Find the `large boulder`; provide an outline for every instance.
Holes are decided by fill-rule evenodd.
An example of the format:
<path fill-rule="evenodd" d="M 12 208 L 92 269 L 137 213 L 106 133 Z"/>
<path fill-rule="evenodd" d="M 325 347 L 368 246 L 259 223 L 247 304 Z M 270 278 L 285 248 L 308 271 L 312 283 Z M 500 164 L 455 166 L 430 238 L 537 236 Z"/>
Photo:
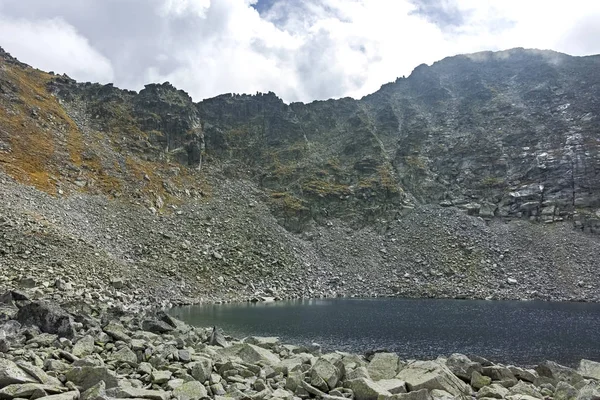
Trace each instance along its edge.
<path fill-rule="evenodd" d="M 383 398 L 387 398 L 392 396 L 392 394 L 373 381 L 363 378 L 358 378 L 344 382 L 344 387 L 351 389 L 353 391 L 355 400 L 377 400 L 380 395 Z"/>
<path fill-rule="evenodd" d="M 565 382 L 559 381 L 557 385 L 553 396 L 554 400 L 571 400 L 576 398 L 579 392 L 571 385 Z"/>
<path fill-rule="evenodd" d="M 16 364 L 12 361 L 7 359 L 0 359 L 0 388 L 4 387 L 8 385 L 15 384 L 36 383 L 36 380 L 24 371 Z"/>
<path fill-rule="evenodd" d="M 207 391 L 203 384 L 197 381 L 191 381 L 185 383 L 178 387 L 173 391 L 173 397 L 174 397 L 180 400 L 199 400 L 208 397 Z"/>
<path fill-rule="evenodd" d="M 482 368 L 481 364 L 470 360 L 467 356 L 457 353 L 453 353 L 446 361 L 446 365 L 450 370 L 455 375 L 463 380 L 467 382 L 471 380 L 473 370 L 482 373 Z"/>
<path fill-rule="evenodd" d="M 585 378 L 592 379 L 600 380 L 600 363 L 589 360 L 583 359 L 580 362 L 577 372 Z"/>
<path fill-rule="evenodd" d="M 94 353 L 95 348 L 94 345 L 94 337 L 87 335 L 78 340 L 75 344 L 72 351 L 73 355 L 77 357 L 83 357 Z"/>
<path fill-rule="evenodd" d="M 202 383 L 206 381 L 210 378 L 213 368 L 213 362 L 211 359 L 204 357 L 199 357 L 196 361 L 187 365 L 190 371 L 191 376 L 198 381 Z"/>
<path fill-rule="evenodd" d="M 342 377 L 342 372 L 331 362 L 321 357 L 318 359 L 310 370 L 311 384 L 312 385 L 324 391 L 330 390 L 336 387 L 339 381 Z"/>
<path fill-rule="evenodd" d="M 57 394 L 66 391 L 66 389 L 60 386 L 46 385 L 38 383 L 26 383 L 24 384 L 13 384 L 6 386 L 0 390 L 0 399 L 25 398 L 30 398 L 34 394 L 41 394 L 42 396 L 50 394 Z"/>
<path fill-rule="evenodd" d="M 113 388 L 118 386 L 118 380 L 116 374 L 106 367 L 92 366 L 85 366 L 83 367 L 76 367 L 69 370 L 66 375 L 67 380 L 73 382 L 83 392 L 96 385 L 103 380 L 107 389 Z"/>
<path fill-rule="evenodd" d="M 480 389 L 477 393 L 477 398 L 488 398 L 503 399 L 510 392 L 506 388 L 501 385 L 497 384 L 491 384 Z"/>
<path fill-rule="evenodd" d="M 422 389 L 426 389 L 430 390 L 437 389 L 443 390 L 450 393 L 455 396 L 470 395 L 472 391 L 469 385 L 465 383 L 457 377 L 444 365 L 436 361 L 413 361 L 405 366 L 395 377 L 406 382 L 409 391 L 414 391 Z"/>
<path fill-rule="evenodd" d="M 395 377 L 399 370 L 400 360 L 398 356 L 394 353 L 387 353 L 381 352 L 375 354 L 367 367 L 370 377 L 375 381 L 383 379 L 390 379 Z"/>
<path fill-rule="evenodd" d="M 246 363 L 254 364 L 259 362 L 266 365 L 275 366 L 279 364 L 281 360 L 275 354 L 268 350 L 251 344 L 243 343 L 245 344 L 238 344 L 219 350 L 218 353 L 224 356 L 236 356 Z"/>
<path fill-rule="evenodd" d="M 578 372 L 573 369 L 556 363 L 551 361 L 545 361 L 537 366 L 535 370 L 539 375 L 540 377 L 544 377 L 549 378 L 557 382 L 560 381 L 564 381 L 572 385 L 573 385 L 581 381 L 584 378 Z"/>
<path fill-rule="evenodd" d="M 66 338 L 73 338 L 75 334 L 74 322 L 71 316 L 63 309 L 56 305 L 44 302 L 33 302 L 19 309 L 15 317 L 16 320 L 23 325 L 32 325 L 36 326 L 43 332 L 57 335 Z"/>

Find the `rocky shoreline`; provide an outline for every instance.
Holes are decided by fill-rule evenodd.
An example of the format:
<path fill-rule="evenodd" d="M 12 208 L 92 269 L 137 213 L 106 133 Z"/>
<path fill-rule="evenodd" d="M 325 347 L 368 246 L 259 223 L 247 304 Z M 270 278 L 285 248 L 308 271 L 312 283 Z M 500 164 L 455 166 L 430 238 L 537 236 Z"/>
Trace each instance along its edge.
<path fill-rule="evenodd" d="M 249 337 L 239 340 L 223 335 L 218 329 L 189 326 L 164 312 L 145 308 L 70 301 L 62 304 L 29 299 L 25 292 L 9 291 L 0 297 L 0 399 L 99 400 L 116 398 L 198 400 L 208 398 L 219 400 L 294 400 L 314 398 L 328 400 L 409 400 L 485 399 L 534 400 L 538 399 L 585 400 L 600 399 L 600 363 L 583 359 L 577 370 L 548 361 L 532 368 L 495 364 L 480 357 L 457 354 L 432 360 L 402 360 L 394 353 L 376 352 L 365 355 L 336 352 L 323 354 L 318 344 L 303 347 L 281 343 L 277 338 Z"/>

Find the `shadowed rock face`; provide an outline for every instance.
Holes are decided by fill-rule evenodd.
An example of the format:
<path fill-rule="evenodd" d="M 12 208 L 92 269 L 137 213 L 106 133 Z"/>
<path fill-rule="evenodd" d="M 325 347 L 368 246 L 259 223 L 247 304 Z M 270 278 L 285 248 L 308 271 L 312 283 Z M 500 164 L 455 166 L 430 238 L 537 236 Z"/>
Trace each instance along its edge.
<path fill-rule="evenodd" d="M 461 207 L 473 215 L 554 221 L 574 217 L 579 227 L 594 231 L 600 227 L 596 213 L 600 207 L 600 157 L 598 153 L 600 142 L 600 56 L 574 57 L 550 51 L 514 49 L 496 53 L 488 52 L 446 58 L 430 66 L 421 65 L 407 78 L 400 78 L 361 100 L 348 99 L 286 104 L 273 93 L 250 95 L 223 95 L 194 104 L 188 95 L 167 83 L 147 85 L 140 93 L 119 90 L 110 85 L 80 84 L 65 78 L 54 79 L 54 92 L 67 103 L 83 103 L 92 125 L 99 129 L 110 129 L 126 115 L 132 128 L 143 133 L 137 144 L 130 143 L 129 149 L 144 152 L 150 159 L 161 159 L 166 155 L 183 164 L 200 168 L 203 158 L 214 164 L 225 164 L 231 175 L 252 177 L 272 199 L 273 210 L 288 228 L 301 231 L 307 221 L 339 217 L 363 223 L 380 216 L 395 217 L 402 215 L 403 208 L 418 203 Z"/>

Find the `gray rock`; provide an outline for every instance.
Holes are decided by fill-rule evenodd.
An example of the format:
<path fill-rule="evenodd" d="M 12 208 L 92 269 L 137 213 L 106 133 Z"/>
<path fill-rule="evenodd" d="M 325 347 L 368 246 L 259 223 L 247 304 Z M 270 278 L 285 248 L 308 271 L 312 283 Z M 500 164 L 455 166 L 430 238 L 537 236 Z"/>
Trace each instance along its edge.
<path fill-rule="evenodd" d="M 454 400 L 457 398 L 456 397 L 449 393 L 445 391 L 437 389 L 435 389 L 431 391 L 431 395 L 434 400 Z"/>
<path fill-rule="evenodd" d="M 203 383 L 209 379 L 213 370 L 213 362 L 211 359 L 203 357 L 199 357 L 195 362 L 188 364 L 188 368 L 192 376 L 198 381 Z"/>
<path fill-rule="evenodd" d="M 516 384 L 516 379 L 514 375 L 510 369 L 506 367 L 499 365 L 489 366 L 483 367 L 481 373 L 486 376 L 490 377 L 492 380 L 496 381 L 511 380 L 515 380 Z"/>
<path fill-rule="evenodd" d="M 0 388 L 8 385 L 15 384 L 36 383 L 36 380 L 21 369 L 17 364 L 10 360 L 0 358 Z"/>
<path fill-rule="evenodd" d="M 128 343 L 131 342 L 131 337 L 126 333 L 126 329 L 119 323 L 114 321 L 110 321 L 102 330 L 111 337 L 116 340 L 120 340 Z"/>
<path fill-rule="evenodd" d="M 421 389 L 421 390 L 409 392 L 409 393 L 394 394 L 387 398 L 382 396 L 377 400 L 433 400 L 432 395 L 431 397 L 431 392 L 426 389 Z"/>
<path fill-rule="evenodd" d="M 583 359 L 580 362 L 577 372 L 585 378 L 592 379 L 600 380 L 600 363 L 589 360 Z"/>
<path fill-rule="evenodd" d="M 321 389 L 322 390 L 327 391 L 337 387 L 337 385 L 342 376 L 342 373 L 337 367 L 327 360 L 323 358 L 319 358 L 312 367 L 310 371 L 310 375 L 312 380 L 317 381 L 320 379 L 325 383 L 325 387 L 323 389 L 319 384 L 311 382 L 312 385 Z"/>
<path fill-rule="evenodd" d="M 152 382 L 156 384 L 161 385 L 168 382 L 171 378 L 172 374 L 173 373 L 167 370 L 156 370 L 151 373 L 151 378 Z"/>
<path fill-rule="evenodd" d="M 513 366 L 508 366 L 509 369 L 517 379 L 533 383 L 539 376 L 535 370 L 531 369 L 525 369 Z"/>
<path fill-rule="evenodd" d="M 214 327 L 213 328 L 213 329 L 209 339 L 209 345 L 213 346 L 228 347 L 229 345 L 227 341 L 223 335 L 218 328 Z"/>
<path fill-rule="evenodd" d="M 406 387 L 406 383 L 404 381 L 397 379 L 381 379 L 376 382 L 379 386 L 393 394 L 407 393 Z"/>
<path fill-rule="evenodd" d="M 252 337 L 245 338 L 242 342 L 255 345 L 259 347 L 265 348 L 271 350 L 277 346 L 280 345 L 280 341 L 278 337 L 260 337 L 250 336 Z"/>
<path fill-rule="evenodd" d="M 119 363 L 125 363 L 131 366 L 137 366 L 138 362 L 137 355 L 128 347 L 124 346 L 116 352 L 111 355 L 110 359 L 118 362 Z"/>
<path fill-rule="evenodd" d="M 16 320 L 23 325 L 32 325 L 36 326 L 43 332 L 52 334 L 56 334 L 61 337 L 69 338 L 73 338 L 75 334 L 72 317 L 64 310 L 56 305 L 44 302 L 33 302 L 19 309 L 15 317 Z"/>
<path fill-rule="evenodd" d="M 118 386 L 118 380 L 116 374 L 106 367 L 99 367 L 85 366 L 83 367 L 75 367 L 66 373 L 66 378 L 80 388 L 81 391 L 85 391 L 96 385 L 101 381 L 104 381 L 106 389 L 114 388 Z"/>
<path fill-rule="evenodd" d="M 572 386 L 565 382 L 559 381 L 557 385 L 553 396 L 554 400 L 572 400 L 576 398 L 579 392 Z"/>
<path fill-rule="evenodd" d="M 431 390 L 436 389 L 444 390 L 456 396 L 467 395 L 471 395 L 471 388 L 457 377 L 444 365 L 436 361 L 415 361 L 408 364 L 398 373 L 397 378 L 405 381 L 409 390 L 412 391 L 423 389 Z"/>
<path fill-rule="evenodd" d="M 551 361 L 545 361 L 537 366 L 535 370 L 539 375 L 540 377 L 544 377 L 552 379 L 556 381 L 564 381 L 572 385 L 573 385 L 582 380 L 583 378 L 578 372 L 573 369 L 556 363 Z"/>
<path fill-rule="evenodd" d="M 153 390 L 137 388 L 130 386 L 125 385 L 106 390 L 107 395 L 111 397 L 120 398 L 133 398 L 155 400 L 168 400 L 170 396 L 168 392 L 157 390 Z"/>
<path fill-rule="evenodd" d="M 77 391 L 69 391 L 69 392 L 58 394 L 42 397 L 39 398 L 39 400 L 77 400 L 79 397 L 80 393 Z"/>
<path fill-rule="evenodd" d="M 155 319 L 147 319 L 142 322 L 142 329 L 146 331 L 154 333 L 159 334 L 167 333 L 172 331 L 176 328 L 161 320 Z"/>
<path fill-rule="evenodd" d="M 228 356 L 236 356 L 243 360 L 244 362 L 252 364 L 260 362 L 266 365 L 275 366 L 281 362 L 280 358 L 270 351 L 250 344 L 245 343 L 243 344 L 238 344 L 219 350 L 220 354 Z"/>
<path fill-rule="evenodd" d="M 576 400 L 600 400 L 600 384 L 597 382 L 589 382 L 580 389 Z"/>
<path fill-rule="evenodd" d="M 16 364 L 24 371 L 29 375 L 38 381 L 44 384 L 55 386 L 60 386 L 62 383 L 57 378 L 50 376 L 41 368 L 28 363 L 23 361 L 17 361 Z"/>
<path fill-rule="evenodd" d="M 372 380 L 377 381 L 383 379 L 390 379 L 395 377 L 398 372 L 400 361 L 399 357 L 394 353 L 376 353 L 375 354 L 370 362 L 367 367 L 367 369 Z"/>
<path fill-rule="evenodd" d="M 482 367 L 479 363 L 472 361 L 466 356 L 458 353 L 453 353 L 446 361 L 446 365 L 454 375 L 468 382 L 472 377 L 472 372 L 476 371 L 480 373 L 482 372 Z"/>
<path fill-rule="evenodd" d="M 347 371 L 345 377 L 346 375 L 346 380 L 351 380 L 360 378 L 364 378 L 370 380 L 371 380 L 370 376 L 366 367 L 361 366 L 353 370 Z"/>
<path fill-rule="evenodd" d="M 541 393 L 533 384 L 524 382 L 520 380 L 516 385 L 512 386 L 509 390 L 509 395 L 525 395 L 541 399 L 545 398 Z"/>
<path fill-rule="evenodd" d="M 106 386 L 104 382 L 105 381 L 101 381 L 85 391 L 81 395 L 80 400 L 99 400 L 106 396 Z"/>
<path fill-rule="evenodd" d="M 13 384 L 3 387 L 0 391 L 0 399 L 13 398 L 27 398 L 31 397 L 34 392 L 38 391 L 42 391 L 48 394 L 57 394 L 66 391 L 66 388 L 58 386 L 39 384 L 41 383 L 26 383 L 22 384 Z"/>
<path fill-rule="evenodd" d="M 94 344 L 94 338 L 88 335 L 78 340 L 75 344 L 72 351 L 73 355 L 77 357 L 82 357 L 88 355 L 93 354 L 95 349 Z"/>
<path fill-rule="evenodd" d="M 393 395 L 390 392 L 386 390 L 373 381 L 363 378 L 359 378 L 357 379 L 349 380 L 344 382 L 344 387 L 352 390 L 354 394 L 354 398 L 357 400 L 377 400 L 379 396 L 383 396 L 385 399 Z"/>
<path fill-rule="evenodd" d="M 490 377 L 482 375 L 477 371 L 473 371 L 471 377 L 470 383 L 472 387 L 476 390 L 478 390 L 485 386 L 487 386 L 491 384 L 492 380 Z"/>
<path fill-rule="evenodd" d="M 488 398 L 503 399 L 509 392 L 506 388 L 498 384 L 491 384 L 480 389 L 477 393 L 477 398 Z"/>
<path fill-rule="evenodd" d="M 177 388 L 173 392 L 173 396 L 180 400 L 198 400 L 203 399 L 209 397 L 206 389 L 202 383 L 195 381 L 191 381 L 183 384 Z"/>

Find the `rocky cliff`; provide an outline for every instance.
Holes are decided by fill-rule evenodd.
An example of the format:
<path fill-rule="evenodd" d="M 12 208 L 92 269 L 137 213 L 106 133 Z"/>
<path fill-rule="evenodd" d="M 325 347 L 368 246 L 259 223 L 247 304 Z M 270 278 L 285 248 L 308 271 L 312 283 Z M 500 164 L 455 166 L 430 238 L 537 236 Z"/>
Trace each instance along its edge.
<path fill-rule="evenodd" d="M 398 79 L 365 98 L 286 104 L 273 93 L 250 95 L 227 94 L 195 103 L 187 94 L 167 83 L 148 85 L 138 93 L 100 84 L 76 82 L 68 77 L 35 70 L 0 50 L 0 168 L 4 171 L 2 212 L 8 228 L 0 254 L 9 265 L 20 265 L 5 281 L 11 287 L 52 253 L 58 263 L 76 257 L 85 276 L 87 265 L 112 265 L 116 271 L 108 275 L 131 275 L 131 279 L 149 279 L 148 285 L 175 287 L 190 296 L 209 293 L 218 297 L 277 296 L 356 294 L 384 294 L 468 297 L 597 299 L 597 255 L 600 219 L 600 56 L 576 57 L 549 51 L 515 49 L 451 57 L 428 66 L 418 66 L 409 77 Z M 31 223 L 62 243 L 35 257 L 22 257 L 32 244 Z M 87 255 L 81 242 L 99 250 Z M 32 236 L 45 247 L 45 237 Z M 136 275 L 131 265 L 144 269 Z M 75 241 L 64 243 L 65 233 Z"/>

